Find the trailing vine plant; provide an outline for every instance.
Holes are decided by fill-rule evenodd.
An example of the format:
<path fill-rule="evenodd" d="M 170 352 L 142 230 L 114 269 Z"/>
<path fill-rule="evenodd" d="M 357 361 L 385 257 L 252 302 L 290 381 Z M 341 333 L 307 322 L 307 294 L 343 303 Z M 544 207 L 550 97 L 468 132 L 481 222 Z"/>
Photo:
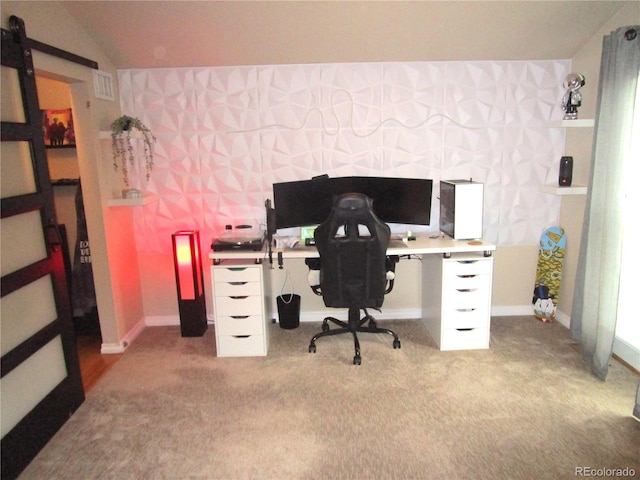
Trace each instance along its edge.
<path fill-rule="evenodd" d="M 123 182 L 126 189 L 130 188 L 129 177 L 129 165 L 134 166 L 136 158 L 133 145 L 131 140 L 133 130 L 139 131 L 142 136 L 143 146 L 143 154 L 146 179 L 148 180 L 154 165 L 153 160 L 153 148 L 156 138 L 152 131 L 137 118 L 123 115 L 112 122 L 111 127 L 112 151 L 113 166 L 116 171 L 120 168 L 122 173 Z"/>

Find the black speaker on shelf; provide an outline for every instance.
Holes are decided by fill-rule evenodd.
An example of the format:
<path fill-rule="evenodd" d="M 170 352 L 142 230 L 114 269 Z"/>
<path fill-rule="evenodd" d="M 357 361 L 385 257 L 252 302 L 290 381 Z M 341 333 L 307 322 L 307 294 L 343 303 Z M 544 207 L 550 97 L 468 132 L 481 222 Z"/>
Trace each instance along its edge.
<path fill-rule="evenodd" d="M 563 156 L 560 161 L 559 174 L 559 186 L 571 186 L 572 180 L 573 160 L 573 156 Z"/>

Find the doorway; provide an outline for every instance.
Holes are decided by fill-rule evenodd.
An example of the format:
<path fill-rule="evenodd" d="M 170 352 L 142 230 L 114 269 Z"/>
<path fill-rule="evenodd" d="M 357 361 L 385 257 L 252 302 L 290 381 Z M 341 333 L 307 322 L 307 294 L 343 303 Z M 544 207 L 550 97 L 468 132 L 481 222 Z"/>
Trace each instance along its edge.
<path fill-rule="evenodd" d="M 104 356 L 100 353 L 102 341 L 92 270 L 90 246 L 84 216 L 84 207 L 79 167 L 75 147 L 75 141 L 70 89 L 67 83 L 37 74 L 36 81 L 39 103 L 42 114 L 48 165 L 53 189 L 56 216 L 63 239 L 63 249 L 69 292 L 73 313 L 73 321 L 81 372 L 85 394 L 99 378 L 117 359 L 118 355 L 108 355 Z M 61 133 L 56 133 L 59 124 Z"/>

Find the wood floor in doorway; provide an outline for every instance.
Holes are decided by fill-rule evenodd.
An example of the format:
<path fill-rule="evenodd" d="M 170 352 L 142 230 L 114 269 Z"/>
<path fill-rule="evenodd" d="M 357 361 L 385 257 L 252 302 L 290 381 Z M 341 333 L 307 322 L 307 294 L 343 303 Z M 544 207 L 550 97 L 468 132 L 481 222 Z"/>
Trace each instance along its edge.
<path fill-rule="evenodd" d="M 100 354 L 102 340 L 99 335 L 77 335 L 76 339 L 82 379 L 85 393 L 88 393 L 104 373 L 121 358 L 122 354 Z"/>

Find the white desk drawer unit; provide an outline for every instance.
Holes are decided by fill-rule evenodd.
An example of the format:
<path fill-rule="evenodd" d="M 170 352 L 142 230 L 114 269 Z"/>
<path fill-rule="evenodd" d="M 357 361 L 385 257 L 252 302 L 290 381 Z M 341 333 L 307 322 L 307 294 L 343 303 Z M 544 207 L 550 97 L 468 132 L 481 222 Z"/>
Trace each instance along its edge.
<path fill-rule="evenodd" d="M 268 336 L 267 321 L 270 315 L 268 310 L 269 300 L 269 290 L 265 288 L 266 277 L 263 265 L 245 260 L 227 260 L 211 267 L 214 308 L 215 331 L 217 355 L 222 357 L 241 356 L 266 356 L 268 348 Z"/>
<path fill-rule="evenodd" d="M 423 319 L 431 335 L 441 350 L 485 349 L 489 347 L 493 257 L 485 257 L 481 254 L 452 254 L 450 258 L 427 256 L 423 259 Z"/>

